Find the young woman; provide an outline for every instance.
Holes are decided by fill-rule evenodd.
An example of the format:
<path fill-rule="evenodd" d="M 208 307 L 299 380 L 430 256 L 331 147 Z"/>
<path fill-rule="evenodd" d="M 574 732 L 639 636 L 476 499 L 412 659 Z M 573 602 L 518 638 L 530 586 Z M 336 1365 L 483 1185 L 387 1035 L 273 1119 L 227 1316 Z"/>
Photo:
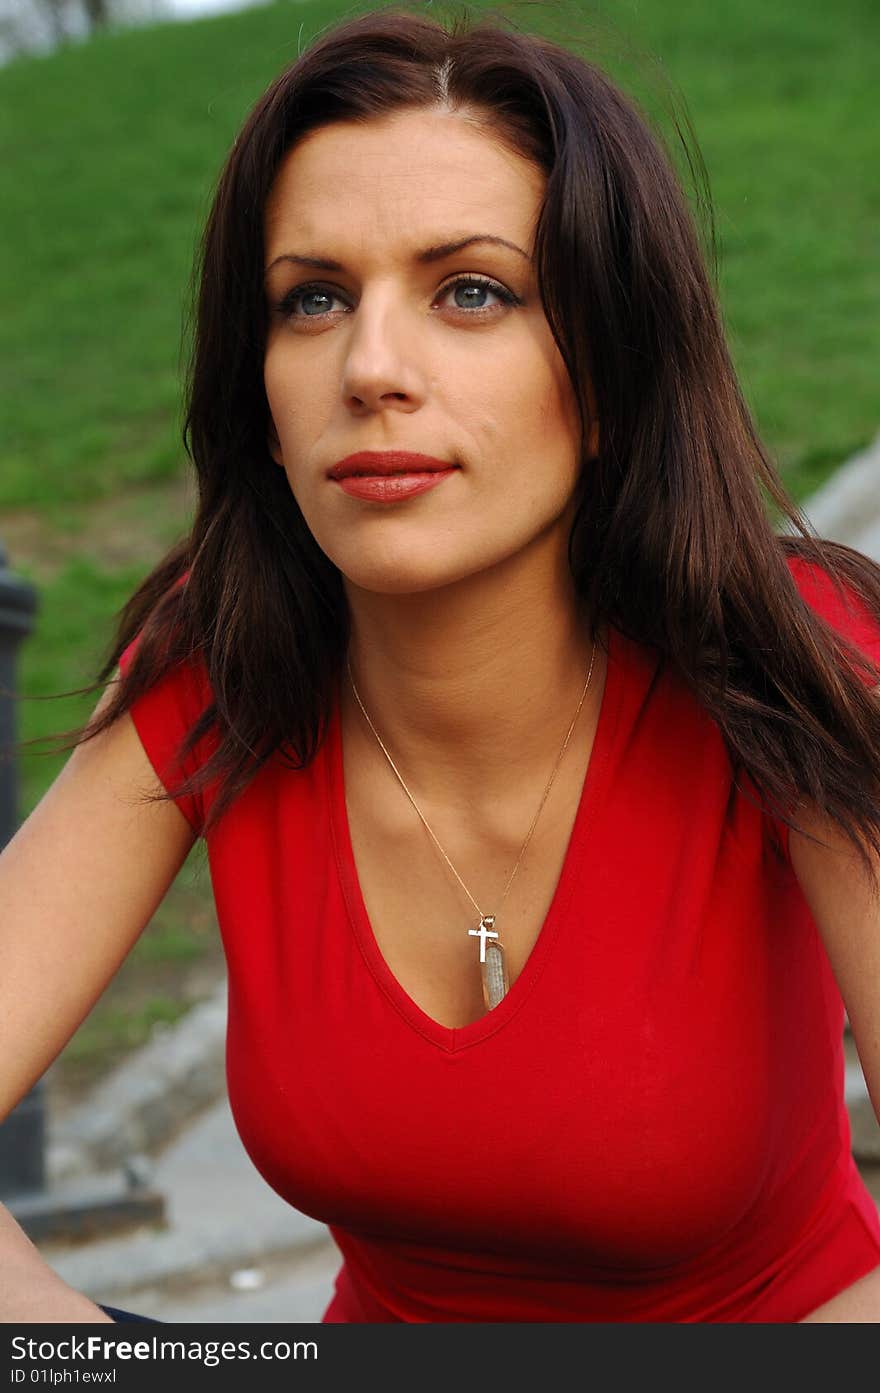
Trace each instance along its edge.
<path fill-rule="evenodd" d="M 880 1103 L 880 702 L 880 570 L 861 554 L 814 538 L 769 463 L 737 386 L 697 238 L 672 169 L 641 117 L 602 72 L 574 53 L 494 20 L 453 22 L 398 8 L 361 15 L 323 33 L 259 100 L 228 157 L 205 237 L 186 436 L 200 485 L 194 528 L 131 597 L 101 680 L 116 675 L 62 773 L 0 859 L 2 1108 L 10 1108 L 62 1049 L 149 919 L 198 836 L 205 836 L 229 971 L 229 1093 L 238 1128 L 257 1168 L 290 1203 L 328 1223 L 344 1258 L 327 1321 L 774 1321 L 880 1319 L 880 1219 L 854 1165 L 842 1089 L 844 1002 L 875 1103 Z M 90 1320 L 98 1309 L 53 1276 L 9 1219 L 2 1266 L 15 1275 L 8 1316 Z M 762 489 L 797 533 L 774 532 Z"/>

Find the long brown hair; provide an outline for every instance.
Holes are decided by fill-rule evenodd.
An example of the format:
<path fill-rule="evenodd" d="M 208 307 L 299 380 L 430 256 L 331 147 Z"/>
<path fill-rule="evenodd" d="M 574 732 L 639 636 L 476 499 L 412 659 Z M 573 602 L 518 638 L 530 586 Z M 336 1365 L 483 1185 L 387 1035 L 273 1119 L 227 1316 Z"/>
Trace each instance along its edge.
<path fill-rule="evenodd" d="M 206 833 L 275 751 L 296 769 L 311 761 L 322 740 L 350 631 L 341 575 L 313 539 L 283 473 L 267 452 L 269 413 L 261 374 L 265 340 L 263 208 L 282 159 L 303 134 L 334 122 L 369 120 L 403 108 L 457 107 L 546 174 L 546 191 L 534 244 L 543 307 L 577 396 L 585 442 L 591 429 L 587 384 L 592 383 L 600 433 L 599 456 L 581 469 L 569 551 L 571 569 L 594 635 L 605 620 L 677 671 L 722 731 L 736 777 L 745 772 L 771 812 L 789 821 L 803 797 L 839 824 L 869 867 L 868 846 L 880 854 L 880 703 L 851 667 L 860 657 L 800 596 L 786 558 L 802 556 L 847 583 L 880 624 L 880 567 L 851 548 L 819 540 L 788 495 L 760 439 L 738 386 L 696 227 L 669 155 L 636 107 L 595 64 L 547 38 L 523 32 L 500 11 L 470 17 L 465 5 L 449 24 L 406 3 L 361 13 L 325 30 L 271 85 L 247 117 L 222 171 L 199 254 L 199 282 L 184 439 L 198 478 L 198 506 L 190 533 L 150 573 L 124 607 L 98 683 L 105 683 L 132 637 L 143 632 L 135 659 L 104 713 L 75 735 L 74 744 L 105 729 L 176 663 L 203 661 L 214 701 L 181 747 L 185 756 L 209 729 L 218 735 L 217 751 L 199 773 L 164 798 L 219 782 Z M 775 532 L 767 500 L 793 533 Z"/>

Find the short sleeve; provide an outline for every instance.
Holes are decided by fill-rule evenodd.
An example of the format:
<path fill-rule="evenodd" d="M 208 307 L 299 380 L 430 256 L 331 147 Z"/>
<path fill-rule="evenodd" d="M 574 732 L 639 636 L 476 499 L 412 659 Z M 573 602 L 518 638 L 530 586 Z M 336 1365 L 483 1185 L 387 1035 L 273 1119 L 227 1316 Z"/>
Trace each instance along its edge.
<path fill-rule="evenodd" d="M 880 625 L 851 588 L 843 581 L 836 581 L 819 565 L 798 557 L 788 557 L 788 565 L 803 599 L 840 634 L 876 664 L 880 664 Z M 775 819 L 774 824 L 785 859 L 789 859 L 789 827 L 780 819 Z M 870 688 L 878 684 L 878 678 L 865 667 L 855 667 L 855 671 Z"/>
<path fill-rule="evenodd" d="M 144 749 L 161 784 L 169 792 L 204 766 L 217 744 L 215 732 L 201 739 L 189 756 L 182 760 L 178 754 L 183 741 L 200 716 L 212 703 L 211 689 L 203 666 L 188 662 L 178 665 L 132 704 L 130 714 Z M 174 798 L 175 803 L 187 819 L 197 836 L 201 836 L 207 811 L 208 791 L 204 790 L 199 794 Z M 138 634 L 120 655 L 119 668 L 124 676 L 128 670 L 140 639 Z"/>

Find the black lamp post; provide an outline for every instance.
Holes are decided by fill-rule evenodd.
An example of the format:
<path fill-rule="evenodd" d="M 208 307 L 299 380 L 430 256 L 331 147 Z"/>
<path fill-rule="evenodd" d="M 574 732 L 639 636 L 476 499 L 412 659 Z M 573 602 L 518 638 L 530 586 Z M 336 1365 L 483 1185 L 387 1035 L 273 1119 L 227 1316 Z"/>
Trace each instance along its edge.
<path fill-rule="evenodd" d="M 5 550 L 0 542 L 0 851 L 11 840 L 17 828 L 18 792 L 17 763 L 14 756 L 16 737 L 15 702 L 15 664 L 18 645 L 31 632 L 37 607 L 37 594 L 34 587 L 8 570 Z M 39 1190 L 45 1186 L 45 1115 L 42 1080 L 41 1079 L 0 1127 L 0 1199 Z"/>

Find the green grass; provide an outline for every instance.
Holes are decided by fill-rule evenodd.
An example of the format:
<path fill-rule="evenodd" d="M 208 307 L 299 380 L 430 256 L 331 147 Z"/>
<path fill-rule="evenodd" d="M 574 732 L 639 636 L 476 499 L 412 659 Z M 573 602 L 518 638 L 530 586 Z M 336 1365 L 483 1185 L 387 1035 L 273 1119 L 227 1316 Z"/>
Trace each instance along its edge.
<path fill-rule="evenodd" d="M 641 18 L 645 36 L 687 99 L 711 180 L 721 249 L 721 293 L 731 345 L 746 395 L 791 491 L 802 500 L 842 461 L 872 438 L 880 425 L 877 380 L 880 357 L 880 260 L 876 235 L 880 208 L 880 168 L 876 156 L 876 55 L 880 41 L 880 11 L 871 0 L 844 0 L 831 6 L 797 0 L 775 0 L 770 6 L 743 0 L 711 7 L 695 0 L 662 3 L 617 6 Z"/>
<path fill-rule="evenodd" d="M 40 607 L 34 634 L 21 648 L 18 683 L 30 699 L 81 686 L 92 678 L 109 640 L 113 617 L 146 571 L 187 523 L 174 501 L 184 461 L 180 444 L 180 338 L 193 252 L 215 178 L 243 116 L 269 80 L 350 4 L 289 2 L 196 23 L 109 34 L 48 58 L 21 60 L 0 71 L 0 200 L 4 209 L 0 285 L 0 534 L 33 513 L 37 540 L 10 551 L 12 567 L 39 585 Z M 602 0 L 591 7 L 573 2 L 558 8 L 511 5 L 507 12 L 523 28 L 542 27 L 607 66 L 660 121 L 679 166 L 683 159 L 664 109 L 664 82 L 684 96 L 711 179 L 721 251 L 720 293 L 731 346 L 747 399 L 792 494 L 801 501 L 878 431 L 877 365 L 880 360 L 880 170 L 876 156 L 876 54 L 880 45 L 880 13 L 875 0 L 726 0 Z M 185 958 L 216 962 L 216 938 L 192 926 L 209 912 L 205 875 L 174 889 L 102 1002 L 64 1055 L 86 1070 L 111 1061 L 179 1005 L 173 978 Z M 19 736 L 31 737 L 81 724 L 97 699 L 94 695 L 20 704 Z M 57 773 L 65 757 L 31 755 L 21 759 L 20 806 L 26 816 Z M 118 503 L 115 546 L 100 508 Z"/>

